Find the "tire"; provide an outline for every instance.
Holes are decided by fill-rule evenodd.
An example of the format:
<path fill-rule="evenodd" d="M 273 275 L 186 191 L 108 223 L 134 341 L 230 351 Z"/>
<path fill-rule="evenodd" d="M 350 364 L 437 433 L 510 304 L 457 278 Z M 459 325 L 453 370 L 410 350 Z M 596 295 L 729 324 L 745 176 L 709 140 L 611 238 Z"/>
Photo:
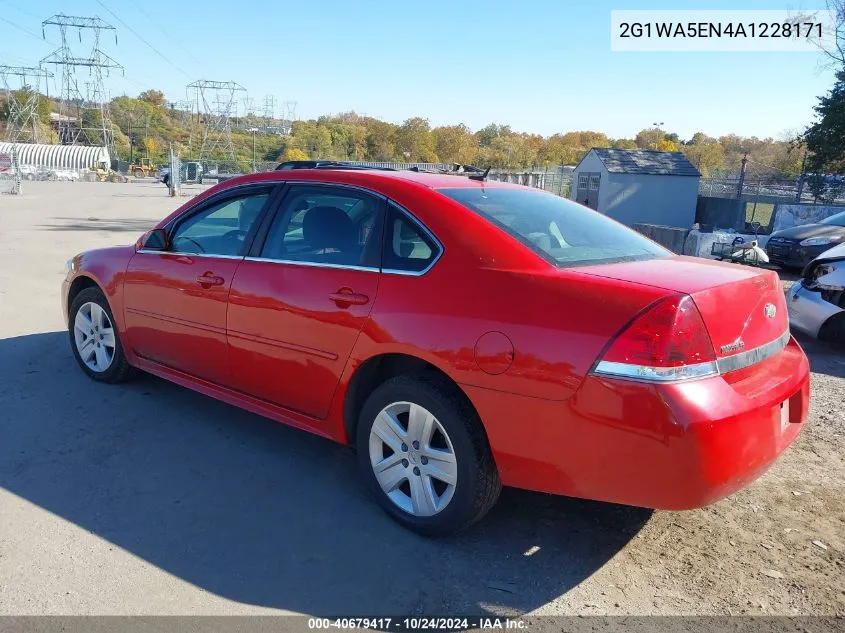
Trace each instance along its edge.
<path fill-rule="evenodd" d="M 68 326 L 70 344 L 73 354 L 82 370 L 92 379 L 106 383 L 119 383 L 130 379 L 136 372 L 126 359 L 112 312 L 105 296 L 99 288 L 89 287 L 78 293 L 71 304 Z M 99 307 L 104 317 L 101 321 L 104 329 L 91 336 L 89 332 L 83 333 L 76 328 L 78 314 L 82 311 L 82 323 L 92 323 L 93 328 L 98 320 L 94 318 L 92 304 Z M 108 356 L 110 338 L 101 338 L 103 342 L 98 345 L 94 342 L 88 345 L 78 343 L 78 337 L 82 334 L 81 340 L 96 339 L 100 336 L 106 337 L 107 325 L 111 325 L 114 343 L 109 363 L 103 363 L 106 369 L 97 369 L 99 359 L 102 358 L 100 350 Z M 96 345 L 93 349 L 90 345 Z"/>
<path fill-rule="evenodd" d="M 845 347 L 845 312 L 841 312 L 827 319 L 820 329 L 818 336 L 819 339 L 837 346 Z"/>
<path fill-rule="evenodd" d="M 414 377 L 401 376 L 389 379 L 374 390 L 363 405 L 357 427 L 357 451 L 359 467 L 368 490 L 386 512 L 400 524 L 424 536 L 446 536 L 465 528 L 483 517 L 494 506 L 501 490 L 501 484 L 482 425 L 473 409 L 455 388 L 441 381 Z M 411 411 L 388 415 L 400 423 L 399 430 L 406 434 L 390 435 L 390 441 L 402 444 L 395 452 L 380 438 L 385 432 L 378 419 L 384 411 L 399 411 L 407 407 L 419 407 L 414 411 L 432 414 L 430 426 L 435 429 L 423 447 L 412 444 L 408 421 Z M 446 482 L 428 475 L 435 464 L 444 464 L 443 473 L 454 473 L 454 484 L 450 487 Z M 386 492 L 375 473 L 376 463 L 380 466 L 394 464 L 383 468 L 383 473 L 392 473 L 384 481 L 395 479 L 397 483 L 387 483 L 390 493 Z M 454 458 L 454 464 L 446 460 L 450 451 Z M 418 493 L 416 499 L 427 501 L 417 505 L 413 491 Z"/>

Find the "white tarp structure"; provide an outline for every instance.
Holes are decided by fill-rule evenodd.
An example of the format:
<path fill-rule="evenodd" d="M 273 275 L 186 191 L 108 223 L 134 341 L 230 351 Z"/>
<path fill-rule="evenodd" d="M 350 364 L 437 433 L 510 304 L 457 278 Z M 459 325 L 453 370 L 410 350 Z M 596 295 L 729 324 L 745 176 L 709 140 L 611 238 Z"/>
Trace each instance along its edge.
<path fill-rule="evenodd" d="M 104 162 L 110 166 L 110 156 L 107 148 L 98 146 L 54 145 L 47 144 L 15 143 L 18 156 L 18 163 L 21 167 L 26 166 L 54 169 L 77 170 L 93 168 Z M 12 143 L 0 142 L 0 153 L 12 154 Z"/>

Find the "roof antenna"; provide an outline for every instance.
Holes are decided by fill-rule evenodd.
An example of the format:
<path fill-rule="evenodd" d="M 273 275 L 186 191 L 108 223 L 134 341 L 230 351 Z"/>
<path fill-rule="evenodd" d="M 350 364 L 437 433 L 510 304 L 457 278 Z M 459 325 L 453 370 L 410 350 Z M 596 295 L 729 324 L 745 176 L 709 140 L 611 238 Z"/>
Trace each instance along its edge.
<path fill-rule="evenodd" d="M 488 175 L 491 168 L 489 165 L 482 173 L 475 173 L 468 175 L 468 178 L 474 180 L 478 181 L 482 181 L 486 180 Z"/>

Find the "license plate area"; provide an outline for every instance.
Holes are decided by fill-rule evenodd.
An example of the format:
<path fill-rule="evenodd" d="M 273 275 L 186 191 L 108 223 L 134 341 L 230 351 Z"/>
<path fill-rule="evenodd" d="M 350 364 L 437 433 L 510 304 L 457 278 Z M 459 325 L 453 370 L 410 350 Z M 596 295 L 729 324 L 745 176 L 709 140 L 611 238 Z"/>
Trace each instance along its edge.
<path fill-rule="evenodd" d="M 780 428 L 781 432 L 785 431 L 788 427 L 790 422 L 790 411 L 789 400 L 785 400 L 780 406 L 779 414 L 780 418 Z"/>

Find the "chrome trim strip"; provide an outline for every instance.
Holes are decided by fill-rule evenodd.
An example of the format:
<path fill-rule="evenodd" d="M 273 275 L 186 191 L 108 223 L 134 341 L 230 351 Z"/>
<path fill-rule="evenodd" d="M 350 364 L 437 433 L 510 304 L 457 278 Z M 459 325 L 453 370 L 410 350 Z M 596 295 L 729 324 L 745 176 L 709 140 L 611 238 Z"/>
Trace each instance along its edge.
<path fill-rule="evenodd" d="M 673 383 L 699 379 L 717 375 L 719 371 L 716 362 L 706 362 L 689 365 L 673 367 L 655 367 L 618 362 L 600 361 L 597 365 L 593 373 L 600 375 L 624 378 L 655 383 Z M 676 374 L 682 371 L 687 374 L 681 377 Z"/>
<path fill-rule="evenodd" d="M 776 354 L 785 348 L 791 338 L 788 330 L 775 340 L 753 349 L 734 355 L 720 358 L 713 362 L 707 362 L 677 367 L 654 367 L 625 363 L 602 361 L 598 363 L 592 373 L 602 376 L 606 376 L 636 380 L 655 383 L 673 383 L 689 381 L 727 373 L 748 367 L 764 360 Z M 679 378 L 675 375 L 680 371 L 689 374 Z"/>
<path fill-rule="evenodd" d="M 244 261 L 273 263 L 293 265 L 299 265 L 309 267 L 340 269 L 344 269 L 368 272 L 380 272 L 378 268 L 349 265 L 313 262 L 293 260 L 277 259 L 273 258 L 255 257 L 244 257 Z"/>
<path fill-rule="evenodd" d="M 717 363 L 720 373 L 727 373 L 733 371 L 739 370 L 760 362 L 776 354 L 786 347 L 790 339 L 790 332 L 788 330 L 776 339 L 764 345 L 730 356 L 717 359 Z"/>
<path fill-rule="evenodd" d="M 190 253 L 169 251 L 140 249 L 135 252 L 141 254 L 171 255 L 189 257 L 214 258 L 223 259 L 240 260 L 245 258 L 242 256 L 220 255 L 201 253 Z"/>

